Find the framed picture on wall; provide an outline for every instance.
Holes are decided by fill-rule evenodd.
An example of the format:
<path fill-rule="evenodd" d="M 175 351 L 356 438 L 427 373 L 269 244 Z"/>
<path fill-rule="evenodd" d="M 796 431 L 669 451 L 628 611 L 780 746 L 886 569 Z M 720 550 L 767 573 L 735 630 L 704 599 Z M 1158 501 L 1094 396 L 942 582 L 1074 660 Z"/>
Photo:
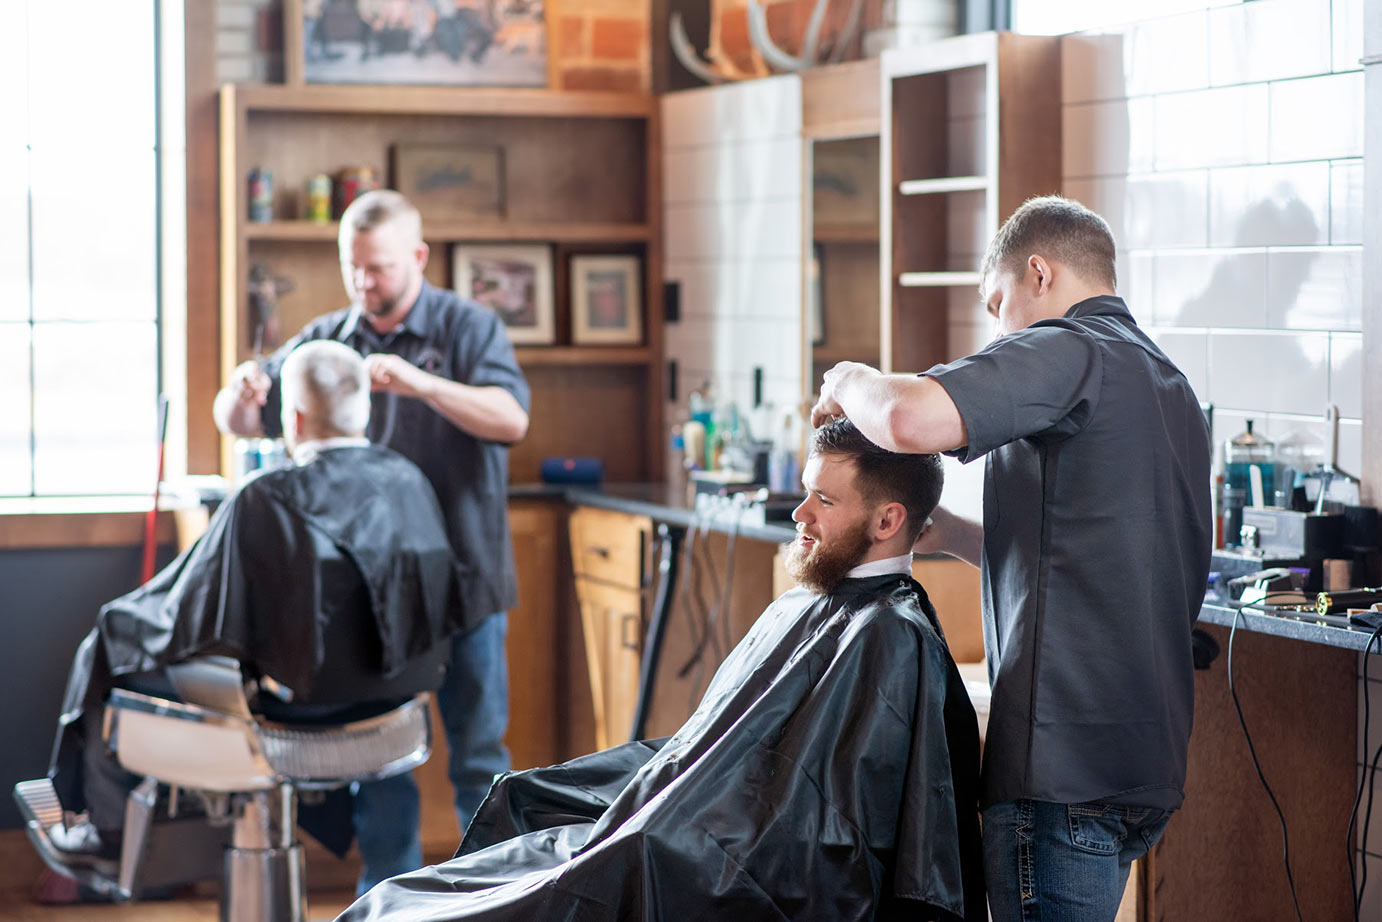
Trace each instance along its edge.
<path fill-rule="evenodd" d="M 505 323 L 511 342 L 520 345 L 550 345 L 555 339 L 551 248 L 544 244 L 504 245 L 462 245 L 454 246 L 452 255 L 454 288 L 462 296 L 492 308 Z"/>
<path fill-rule="evenodd" d="M 377 84 L 423 84 L 461 86 L 543 87 L 549 83 L 547 0 L 457 0 L 441 4 L 427 0 L 284 0 L 285 71 L 288 83 Z"/>
<path fill-rule="evenodd" d="M 502 150 L 495 146 L 461 144 L 397 143 L 391 147 L 392 182 L 394 188 L 415 203 L 425 221 L 500 220 L 504 212 Z"/>
<path fill-rule="evenodd" d="M 572 256 L 571 263 L 572 341 L 577 344 L 640 344 L 643 339 L 641 281 L 638 257 L 621 255 Z"/>

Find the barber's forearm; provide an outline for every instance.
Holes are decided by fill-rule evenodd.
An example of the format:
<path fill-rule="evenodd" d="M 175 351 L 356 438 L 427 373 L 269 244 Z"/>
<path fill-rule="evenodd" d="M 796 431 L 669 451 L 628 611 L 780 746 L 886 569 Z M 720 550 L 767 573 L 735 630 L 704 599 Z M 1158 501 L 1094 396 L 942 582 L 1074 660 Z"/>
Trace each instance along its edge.
<path fill-rule="evenodd" d="M 458 428 L 479 439 L 505 443 L 516 443 L 526 435 L 530 418 L 512 394 L 497 386 L 476 387 L 434 376 L 423 396 L 429 406 Z"/>
<path fill-rule="evenodd" d="M 979 567 L 982 553 L 983 539 L 983 524 L 951 514 L 949 526 L 950 538 L 947 553 L 974 566 Z"/>
<path fill-rule="evenodd" d="M 950 397 L 935 380 L 925 377 L 895 374 L 891 375 L 852 375 L 839 382 L 835 395 L 844 413 L 868 439 L 886 450 L 903 453 L 932 453 L 957 449 L 967 442 L 963 420 Z"/>

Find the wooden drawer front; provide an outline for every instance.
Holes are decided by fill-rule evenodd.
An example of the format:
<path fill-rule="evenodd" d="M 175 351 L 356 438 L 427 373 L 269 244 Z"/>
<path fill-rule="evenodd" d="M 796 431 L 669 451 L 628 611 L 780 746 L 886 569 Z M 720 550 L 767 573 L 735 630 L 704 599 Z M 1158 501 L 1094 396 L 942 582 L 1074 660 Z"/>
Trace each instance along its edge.
<path fill-rule="evenodd" d="M 574 575 L 637 590 L 642 585 L 645 538 L 651 531 L 651 522 L 645 517 L 593 508 L 578 508 L 570 515 L 570 532 Z"/>

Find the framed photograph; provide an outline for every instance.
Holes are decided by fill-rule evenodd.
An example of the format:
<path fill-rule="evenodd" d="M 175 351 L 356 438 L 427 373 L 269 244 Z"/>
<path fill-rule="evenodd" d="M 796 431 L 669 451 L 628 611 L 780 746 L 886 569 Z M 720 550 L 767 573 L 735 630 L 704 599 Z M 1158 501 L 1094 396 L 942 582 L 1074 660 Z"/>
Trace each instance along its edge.
<path fill-rule="evenodd" d="M 391 147 L 392 187 L 416 203 L 425 221 L 499 220 L 504 211 L 502 149 L 492 146 L 418 143 L 396 143 Z"/>
<path fill-rule="evenodd" d="M 547 0 L 285 0 L 285 70 L 288 83 L 381 84 L 542 87 L 549 83 Z"/>
<path fill-rule="evenodd" d="M 572 256 L 571 263 L 572 322 L 572 341 L 577 344 L 640 344 L 643 338 L 642 317 L 641 277 L 638 256 L 596 256 Z"/>
<path fill-rule="evenodd" d="M 551 248 L 547 245 L 477 245 L 461 244 L 452 248 L 454 289 L 463 297 L 493 308 L 505 323 L 511 341 L 517 345 L 551 345 L 555 338 Z"/>

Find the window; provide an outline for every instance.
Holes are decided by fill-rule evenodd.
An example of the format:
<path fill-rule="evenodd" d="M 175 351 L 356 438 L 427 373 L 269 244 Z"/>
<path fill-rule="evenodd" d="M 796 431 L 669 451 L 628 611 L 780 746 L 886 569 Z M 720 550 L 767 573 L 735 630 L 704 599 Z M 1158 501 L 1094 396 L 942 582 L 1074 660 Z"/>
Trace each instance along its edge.
<path fill-rule="evenodd" d="M 157 0 L 112 3 L 107 0 L 13 0 L 11 41 L 0 61 L 0 186 L 0 395 L 0 496 L 147 493 L 153 486 L 159 377 L 159 212 Z"/>

